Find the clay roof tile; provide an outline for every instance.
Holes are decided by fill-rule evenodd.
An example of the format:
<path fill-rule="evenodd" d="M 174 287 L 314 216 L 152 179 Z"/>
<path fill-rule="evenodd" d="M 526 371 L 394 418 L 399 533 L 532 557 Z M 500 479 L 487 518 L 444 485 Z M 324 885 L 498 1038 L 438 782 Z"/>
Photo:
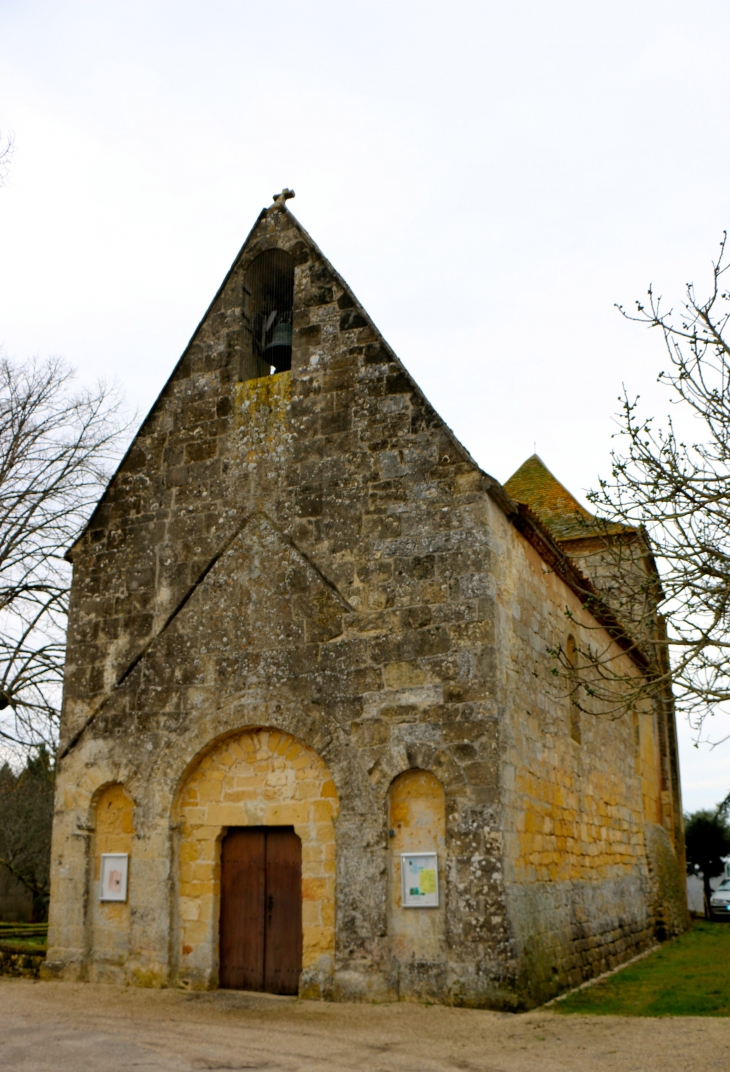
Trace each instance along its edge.
<path fill-rule="evenodd" d="M 503 486 L 512 498 L 529 506 L 556 539 L 561 540 L 610 535 L 629 530 L 626 526 L 619 524 L 604 524 L 582 506 L 572 494 L 557 480 L 537 454 L 532 454 Z"/>

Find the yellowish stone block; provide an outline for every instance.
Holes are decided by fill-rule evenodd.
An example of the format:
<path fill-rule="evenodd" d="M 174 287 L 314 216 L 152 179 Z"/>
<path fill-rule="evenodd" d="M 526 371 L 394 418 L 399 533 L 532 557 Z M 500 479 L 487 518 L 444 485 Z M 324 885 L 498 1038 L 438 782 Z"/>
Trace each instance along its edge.
<path fill-rule="evenodd" d="M 309 806 L 305 803 L 278 803 L 268 805 L 265 814 L 265 825 L 289 825 L 307 823 L 309 812 Z"/>
<path fill-rule="evenodd" d="M 246 814 L 240 803 L 231 804 L 229 803 L 211 803 L 208 808 L 208 827 L 215 827 L 246 825 Z"/>
<path fill-rule="evenodd" d="M 295 792 L 296 798 L 302 800 L 309 800 L 320 799 L 321 795 L 321 783 L 316 780 L 304 780 L 297 783 Z"/>
<path fill-rule="evenodd" d="M 308 878 L 302 877 L 302 895 L 303 901 L 310 900 L 320 901 L 327 893 L 327 883 L 325 879 L 312 877 Z"/>
<path fill-rule="evenodd" d="M 303 900 L 302 905 L 302 920 L 303 928 L 314 926 L 320 927 L 322 925 L 321 902 L 313 900 Z"/>
<path fill-rule="evenodd" d="M 306 967 L 316 962 L 318 956 L 334 951 L 334 936 L 331 928 L 322 926 L 318 927 L 312 926 L 303 931 L 303 958 Z"/>

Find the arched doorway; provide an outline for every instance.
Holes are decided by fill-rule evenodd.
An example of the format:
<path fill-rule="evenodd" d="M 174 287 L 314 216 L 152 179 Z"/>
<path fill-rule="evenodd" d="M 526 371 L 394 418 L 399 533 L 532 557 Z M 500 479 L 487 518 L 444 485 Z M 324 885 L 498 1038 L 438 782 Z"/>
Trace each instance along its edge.
<path fill-rule="evenodd" d="M 289 734 L 273 729 L 251 729 L 226 738 L 209 750 L 188 774 L 178 799 L 179 861 L 178 912 L 179 939 L 178 974 L 182 982 L 195 987 L 222 986 L 296 993 L 299 978 L 332 972 L 335 934 L 335 843 L 334 820 L 339 810 L 338 794 L 326 763 L 309 747 Z"/>

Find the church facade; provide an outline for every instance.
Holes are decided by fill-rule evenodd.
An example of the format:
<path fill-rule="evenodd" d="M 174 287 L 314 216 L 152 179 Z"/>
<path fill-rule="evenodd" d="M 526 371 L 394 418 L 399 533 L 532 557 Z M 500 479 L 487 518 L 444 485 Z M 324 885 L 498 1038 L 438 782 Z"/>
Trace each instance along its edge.
<path fill-rule="evenodd" d="M 646 672 L 610 614 L 585 601 L 586 579 L 518 480 L 514 496 L 480 469 L 433 409 L 342 280 L 287 208 L 284 194 L 264 210 L 70 556 L 74 568 L 54 826 L 47 976 L 206 988 L 223 986 L 343 1000 L 425 999 L 499 1008 L 529 1008 L 686 927 L 679 786 L 673 713 L 667 705 L 613 721 L 576 714 L 552 675 L 548 648 L 566 644 L 568 632 L 602 631 L 629 675 Z"/>

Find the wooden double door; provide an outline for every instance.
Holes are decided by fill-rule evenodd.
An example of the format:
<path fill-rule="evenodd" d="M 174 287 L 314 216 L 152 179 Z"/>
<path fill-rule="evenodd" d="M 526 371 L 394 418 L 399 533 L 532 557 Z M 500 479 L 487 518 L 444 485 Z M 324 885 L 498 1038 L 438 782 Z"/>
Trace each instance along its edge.
<path fill-rule="evenodd" d="M 223 839 L 221 855 L 220 959 L 219 986 L 225 988 L 265 991 L 278 994 L 297 994 L 302 963 L 301 841 L 292 827 L 233 827 Z"/>

